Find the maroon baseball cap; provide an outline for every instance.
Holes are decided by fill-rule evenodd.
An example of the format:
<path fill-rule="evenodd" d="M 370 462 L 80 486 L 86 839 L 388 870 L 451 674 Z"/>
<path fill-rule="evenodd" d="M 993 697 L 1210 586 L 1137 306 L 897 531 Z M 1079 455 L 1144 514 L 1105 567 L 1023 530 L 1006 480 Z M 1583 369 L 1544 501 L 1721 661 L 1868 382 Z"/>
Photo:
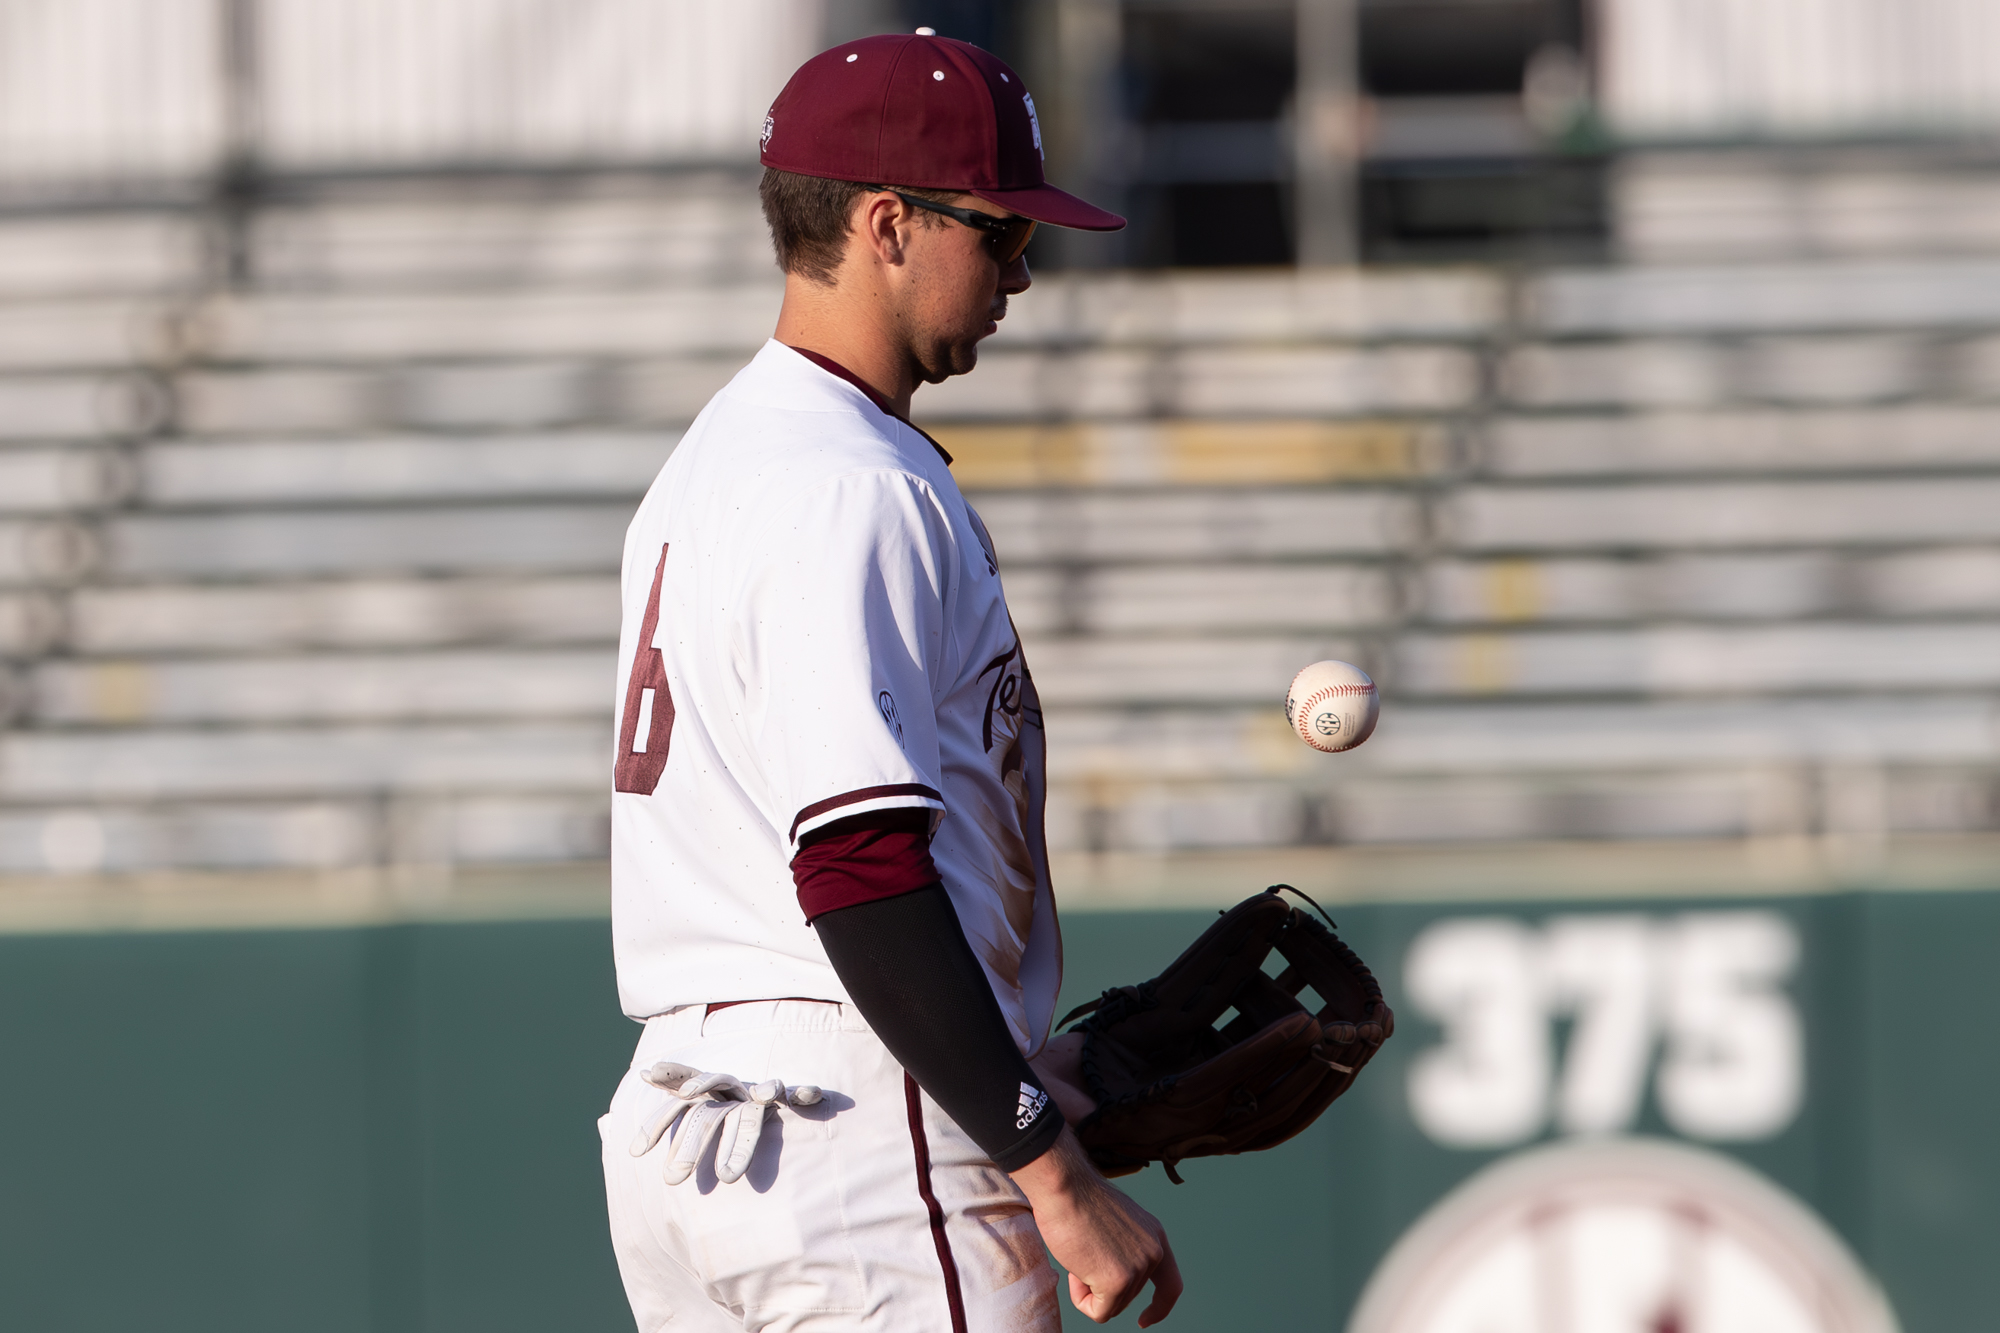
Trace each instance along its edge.
<path fill-rule="evenodd" d="M 846 43 L 813 57 L 797 70 L 773 104 L 763 126 L 761 160 L 766 167 L 797 174 L 864 183 L 969 193 L 1038 222 L 1100 232 L 1122 228 L 1126 220 L 1046 183 L 1043 170 L 1042 136 L 1032 99 L 1018 75 L 994 55 L 966 42 L 920 34 L 873 36 Z"/>

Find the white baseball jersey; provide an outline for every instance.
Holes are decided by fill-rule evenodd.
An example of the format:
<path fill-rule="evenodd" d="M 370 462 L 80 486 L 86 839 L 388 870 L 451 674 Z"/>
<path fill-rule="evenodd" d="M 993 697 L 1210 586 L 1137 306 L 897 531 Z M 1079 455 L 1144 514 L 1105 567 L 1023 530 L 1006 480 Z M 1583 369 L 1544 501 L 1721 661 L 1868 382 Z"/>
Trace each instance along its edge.
<path fill-rule="evenodd" d="M 1061 977 L 1061 952 L 1043 832 L 1044 744 L 1039 703 L 1009 616 L 990 539 L 931 441 L 848 383 L 774 340 L 705 407 L 653 484 L 628 530 L 623 560 L 617 756 L 612 828 L 613 936 L 622 1008 L 637 1019 L 695 1003 L 791 997 L 849 1000 L 796 899 L 789 865 L 799 836 L 836 819 L 877 809 L 919 807 L 933 811 L 932 856 L 1020 1048 L 1030 1055 L 1045 1041 Z"/>

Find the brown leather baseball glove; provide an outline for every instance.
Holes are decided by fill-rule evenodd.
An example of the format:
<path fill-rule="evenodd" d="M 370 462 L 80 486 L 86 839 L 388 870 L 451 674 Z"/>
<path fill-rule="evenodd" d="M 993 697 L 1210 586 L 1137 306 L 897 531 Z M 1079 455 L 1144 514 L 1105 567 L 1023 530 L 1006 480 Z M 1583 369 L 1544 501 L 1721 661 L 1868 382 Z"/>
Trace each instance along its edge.
<path fill-rule="evenodd" d="M 1094 1162 L 1108 1177 L 1134 1173 L 1157 1159 L 1178 1184 L 1177 1163 L 1187 1158 L 1267 1149 L 1300 1133 L 1346 1090 L 1393 1030 L 1393 1016 L 1371 971 L 1330 929 L 1280 896 L 1286 890 L 1312 902 L 1289 885 L 1276 885 L 1228 910 L 1158 976 L 1139 985 L 1115 988 L 1063 1018 L 1062 1024 L 1090 1015 L 1069 1031 L 1084 1033 L 1081 1072 L 1098 1108 L 1075 1129 Z M 1296 997 L 1309 986 L 1324 1006 L 1314 1015 Z M 1274 979 L 1263 966 L 1274 949 L 1287 964 Z M 1235 1016 L 1218 1030 L 1215 1023 L 1233 1008 Z"/>

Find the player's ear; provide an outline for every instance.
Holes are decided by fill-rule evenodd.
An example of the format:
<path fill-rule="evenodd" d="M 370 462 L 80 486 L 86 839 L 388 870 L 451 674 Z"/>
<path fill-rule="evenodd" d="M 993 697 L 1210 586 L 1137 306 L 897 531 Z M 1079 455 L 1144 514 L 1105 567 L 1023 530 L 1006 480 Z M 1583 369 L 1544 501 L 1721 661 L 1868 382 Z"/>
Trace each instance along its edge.
<path fill-rule="evenodd" d="M 858 198 L 850 226 L 850 233 L 882 263 L 896 265 L 904 263 L 909 234 L 915 224 L 914 211 L 893 194 L 882 192 L 864 193 Z"/>

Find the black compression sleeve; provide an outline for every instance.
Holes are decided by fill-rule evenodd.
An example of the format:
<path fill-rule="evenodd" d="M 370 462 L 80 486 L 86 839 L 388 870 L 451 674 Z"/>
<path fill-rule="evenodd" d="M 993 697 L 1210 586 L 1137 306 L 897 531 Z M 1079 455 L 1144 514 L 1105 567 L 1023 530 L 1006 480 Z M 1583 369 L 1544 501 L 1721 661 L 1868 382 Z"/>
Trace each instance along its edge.
<path fill-rule="evenodd" d="M 898 1062 L 1004 1171 L 1019 1170 L 1056 1143 L 1064 1118 L 1016 1046 L 983 969 L 972 952 L 944 886 L 935 884 L 917 891 L 824 912 L 812 921 L 834 968 L 862 1015 Z"/>

